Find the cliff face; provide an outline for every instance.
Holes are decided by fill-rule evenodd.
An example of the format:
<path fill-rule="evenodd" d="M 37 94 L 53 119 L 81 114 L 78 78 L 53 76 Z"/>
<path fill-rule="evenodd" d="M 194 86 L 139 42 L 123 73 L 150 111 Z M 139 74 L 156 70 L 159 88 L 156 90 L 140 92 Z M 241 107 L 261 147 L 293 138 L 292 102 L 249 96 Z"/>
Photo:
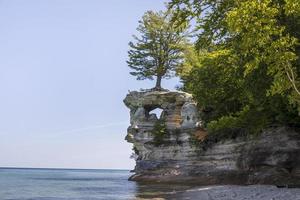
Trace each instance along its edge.
<path fill-rule="evenodd" d="M 130 180 L 142 181 L 175 182 L 188 181 L 203 184 L 253 184 L 257 183 L 268 184 L 278 184 L 283 185 L 287 184 L 300 185 L 300 134 L 288 128 L 276 128 L 268 130 L 261 135 L 253 138 L 229 140 L 215 143 L 208 148 L 204 148 L 201 144 L 205 139 L 207 134 L 201 127 L 201 120 L 195 103 L 191 95 L 183 92 L 173 91 L 151 91 L 139 92 L 133 91 L 128 94 L 124 100 L 125 105 L 130 109 L 130 124 L 126 138 L 128 142 L 133 143 L 134 147 L 136 162 L 135 173 Z M 161 109 L 163 113 L 159 116 L 151 112 L 157 108 Z"/>

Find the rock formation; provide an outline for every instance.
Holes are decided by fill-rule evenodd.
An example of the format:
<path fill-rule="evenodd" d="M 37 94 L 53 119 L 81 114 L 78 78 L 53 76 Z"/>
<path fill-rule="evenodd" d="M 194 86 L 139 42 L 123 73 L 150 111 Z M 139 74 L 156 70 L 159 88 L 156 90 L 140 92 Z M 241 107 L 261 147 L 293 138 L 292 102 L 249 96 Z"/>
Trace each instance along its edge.
<path fill-rule="evenodd" d="M 136 166 L 131 180 L 141 181 L 172 182 L 188 181 L 206 185 L 211 184 L 257 184 L 300 185 L 300 134 L 296 131 L 285 127 L 269 129 L 259 136 L 248 138 L 239 138 L 217 142 L 204 149 L 202 143 L 206 140 L 207 134 L 202 128 L 202 124 L 196 104 L 193 100 L 191 95 L 183 92 L 175 91 L 133 91 L 128 94 L 124 100 L 125 105 L 130 109 L 130 124 L 126 138 L 128 142 L 133 143 L 133 149 L 136 155 Z M 162 110 L 160 117 L 151 112 L 157 108 Z"/>

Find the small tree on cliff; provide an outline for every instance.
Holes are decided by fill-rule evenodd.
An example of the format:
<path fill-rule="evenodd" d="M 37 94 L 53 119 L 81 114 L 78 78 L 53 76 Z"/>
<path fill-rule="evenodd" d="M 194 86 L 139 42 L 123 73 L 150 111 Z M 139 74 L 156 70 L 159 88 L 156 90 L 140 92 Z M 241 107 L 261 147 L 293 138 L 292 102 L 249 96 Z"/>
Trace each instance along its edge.
<path fill-rule="evenodd" d="M 129 43 L 130 49 L 128 53 L 129 58 L 127 62 L 129 66 L 133 70 L 130 74 L 137 77 L 137 80 L 141 80 L 148 79 L 153 80 L 156 76 L 156 82 L 155 89 L 161 89 L 161 82 L 162 78 L 170 78 L 175 75 L 175 69 L 183 63 L 183 53 L 187 43 L 187 31 L 188 27 L 184 25 L 178 26 L 172 19 L 171 13 L 147 11 L 140 21 L 137 29 L 140 33 L 140 37 L 133 35 L 135 41 Z"/>

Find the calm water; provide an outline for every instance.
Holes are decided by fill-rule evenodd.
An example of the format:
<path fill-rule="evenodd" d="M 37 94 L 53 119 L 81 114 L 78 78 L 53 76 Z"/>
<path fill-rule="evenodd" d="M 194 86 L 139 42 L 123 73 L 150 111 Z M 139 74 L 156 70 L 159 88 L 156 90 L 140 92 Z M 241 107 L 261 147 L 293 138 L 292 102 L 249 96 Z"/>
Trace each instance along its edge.
<path fill-rule="evenodd" d="M 177 191 L 186 189 L 186 186 L 154 185 L 141 185 L 127 180 L 131 174 L 126 170 L 72 170 L 42 169 L 0 169 L 0 200 L 103 200 L 113 200 L 136 199 L 140 197 L 144 198 L 157 197 Z"/>

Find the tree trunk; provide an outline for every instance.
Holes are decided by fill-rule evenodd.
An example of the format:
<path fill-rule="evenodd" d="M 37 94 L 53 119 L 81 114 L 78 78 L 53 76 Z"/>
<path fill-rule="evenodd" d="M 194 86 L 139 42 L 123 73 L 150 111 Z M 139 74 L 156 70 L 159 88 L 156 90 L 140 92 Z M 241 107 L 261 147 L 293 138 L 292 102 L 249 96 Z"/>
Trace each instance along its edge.
<path fill-rule="evenodd" d="M 162 76 L 158 75 L 156 81 L 155 89 L 158 90 L 162 89 L 161 88 L 161 84 Z"/>

